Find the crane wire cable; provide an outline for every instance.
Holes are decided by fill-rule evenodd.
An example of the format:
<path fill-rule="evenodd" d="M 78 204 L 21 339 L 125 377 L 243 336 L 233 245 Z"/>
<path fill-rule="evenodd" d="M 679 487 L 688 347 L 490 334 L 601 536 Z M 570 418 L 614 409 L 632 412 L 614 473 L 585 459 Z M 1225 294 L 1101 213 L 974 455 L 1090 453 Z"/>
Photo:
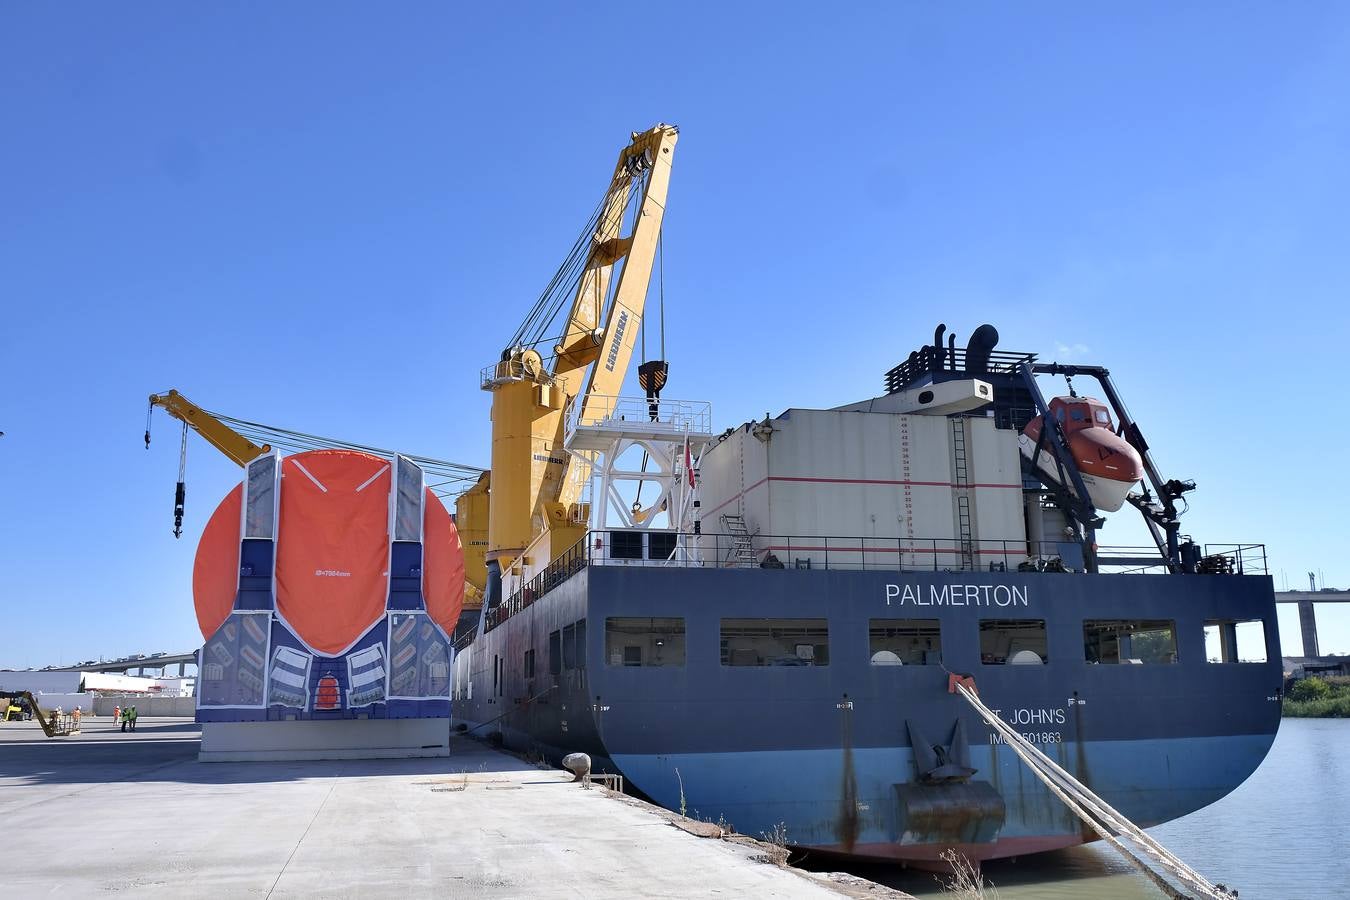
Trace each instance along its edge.
<path fill-rule="evenodd" d="M 527 343 L 531 346 L 536 346 L 541 342 L 540 335 L 554 323 L 565 305 L 576 300 L 586 275 L 591 257 L 591 247 L 587 246 L 584 253 L 573 260 L 561 287 L 556 290 L 546 316 L 539 320 Z M 612 230 L 621 233 L 623 223 L 632 195 L 632 178 L 622 174 L 612 184 L 601 206 L 601 212 L 593 221 L 590 237 L 583 236 L 589 244 L 594 245 L 595 238 Z M 602 217 L 609 208 L 611 199 L 618 190 L 625 190 L 628 195 L 623 204 L 615 205 L 612 219 Z M 602 310 L 608 298 L 601 298 Z"/>
<path fill-rule="evenodd" d="M 486 469 L 410 453 L 399 453 L 393 450 L 355 442 L 321 436 L 244 420 L 211 411 L 205 411 L 252 441 L 295 452 L 325 449 L 345 449 L 369 453 L 389 459 L 401 455 L 415 463 L 426 473 L 440 480 L 427 486 L 441 499 L 453 499 L 474 485 Z"/>
<path fill-rule="evenodd" d="M 589 258 L 595 237 L 601 230 L 602 221 L 611 198 L 628 178 L 620 172 L 610 183 L 564 260 L 547 285 L 523 322 L 512 337 L 509 346 L 533 346 L 539 337 L 557 315 L 570 294 L 575 296 L 575 288 Z"/>
<path fill-rule="evenodd" d="M 526 335 L 539 333 L 530 329 L 537 328 L 539 321 L 547 322 L 557 313 L 551 312 L 545 315 L 545 311 L 557 306 L 560 295 L 565 297 L 565 291 L 559 290 L 560 286 L 570 281 L 577 266 L 582 265 L 589 256 L 589 245 L 593 242 L 606 206 L 617 185 L 617 179 L 611 184 L 590 216 L 571 249 L 535 304 L 531 311 L 512 339 L 512 346 L 521 344 Z"/>
<path fill-rule="evenodd" d="M 544 334 L 552 325 L 566 304 L 576 300 L 588 268 L 596 238 L 613 230 L 622 236 L 624 222 L 635 223 L 649 183 L 651 169 L 644 169 L 634 176 L 623 170 L 617 173 L 565 260 L 553 277 L 523 323 L 513 336 L 510 346 L 534 348 L 545 341 Z M 619 279 L 610 277 L 605 297 L 601 298 L 601 310 L 606 308 Z M 615 194 L 621 190 L 626 191 L 623 204 L 614 204 L 612 215 L 607 215 Z"/>

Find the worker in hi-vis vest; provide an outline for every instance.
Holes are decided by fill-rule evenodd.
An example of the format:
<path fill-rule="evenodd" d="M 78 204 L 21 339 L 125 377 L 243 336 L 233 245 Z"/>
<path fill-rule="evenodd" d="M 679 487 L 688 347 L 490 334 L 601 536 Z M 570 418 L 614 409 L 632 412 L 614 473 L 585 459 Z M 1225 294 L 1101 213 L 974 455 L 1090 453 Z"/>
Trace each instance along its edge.
<path fill-rule="evenodd" d="M 131 722 L 131 709 L 129 706 L 121 708 L 121 731 L 126 732 Z"/>
<path fill-rule="evenodd" d="M 132 705 L 130 709 L 130 723 L 132 732 L 136 731 L 136 724 L 138 715 L 136 706 Z"/>

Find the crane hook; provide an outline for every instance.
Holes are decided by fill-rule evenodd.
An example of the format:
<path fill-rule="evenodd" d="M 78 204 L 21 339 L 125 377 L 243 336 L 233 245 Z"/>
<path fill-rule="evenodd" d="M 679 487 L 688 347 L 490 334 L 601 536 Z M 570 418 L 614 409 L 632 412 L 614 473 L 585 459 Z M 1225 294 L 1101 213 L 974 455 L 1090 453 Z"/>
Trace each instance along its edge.
<path fill-rule="evenodd" d="M 176 539 L 181 537 L 184 512 L 185 490 L 185 482 L 179 481 L 176 486 L 174 514 L 174 527 L 173 534 Z"/>
<path fill-rule="evenodd" d="M 178 479 L 175 494 L 174 519 L 174 537 L 177 539 L 181 537 L 185 500 L 185 475 L 188 429 L 187 423 L 183 422 L 182 439 L 180 449 L 180 459 Z"/>

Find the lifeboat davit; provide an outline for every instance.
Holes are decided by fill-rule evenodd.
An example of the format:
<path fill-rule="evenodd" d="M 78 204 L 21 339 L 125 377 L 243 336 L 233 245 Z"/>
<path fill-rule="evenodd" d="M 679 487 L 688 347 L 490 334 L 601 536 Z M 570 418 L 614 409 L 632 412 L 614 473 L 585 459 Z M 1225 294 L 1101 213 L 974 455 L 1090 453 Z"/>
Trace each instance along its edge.
<path fill-rule="evenodd" d="M 1110 412 L 1102 402 L 1092 398 L 1056 397 L 1047 406 L 1066 441 L 1093 506 L 1102 511 L 1113 512 L 1120 509 L 1130 491 L 1144 476 L 1143 462 L 1138 452 L 1116 433 Z M 1054 453 L 1049 444 L 1042 444 L 1037 453 L 1044 419 L 1038 415 L 1028 423 L 1019 439 L 1020 453 L 1054 482 L 1059 483 L 1060 473 Z M 1076 493 L 1071 480 L 1065 487 L 1072 493 Z"/>

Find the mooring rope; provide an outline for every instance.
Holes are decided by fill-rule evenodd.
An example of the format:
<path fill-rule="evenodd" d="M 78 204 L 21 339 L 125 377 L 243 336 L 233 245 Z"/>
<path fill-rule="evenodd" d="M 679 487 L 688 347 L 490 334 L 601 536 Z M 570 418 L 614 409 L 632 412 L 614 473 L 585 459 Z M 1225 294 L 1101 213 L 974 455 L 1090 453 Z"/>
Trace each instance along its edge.
<path fill-rule="evenodd" d="M 997 731 L 1018 757 L 1072 812 L 1141 871 L 1171 900 L 1190 900 L 1197 897 L 1206 900 L 1231 900 L 1233 894 L 1209 881 L 1169 851 L 1161 844 L 1113 808 L 1043 753 L 984 704 L 973 691 L 960 681 L 953 681 L 955 690 L 974 707 L 984 721 Z M 1183 893 L 1123 842 L 1122 837 L 1129 839 L 1192 893 Z"/>

